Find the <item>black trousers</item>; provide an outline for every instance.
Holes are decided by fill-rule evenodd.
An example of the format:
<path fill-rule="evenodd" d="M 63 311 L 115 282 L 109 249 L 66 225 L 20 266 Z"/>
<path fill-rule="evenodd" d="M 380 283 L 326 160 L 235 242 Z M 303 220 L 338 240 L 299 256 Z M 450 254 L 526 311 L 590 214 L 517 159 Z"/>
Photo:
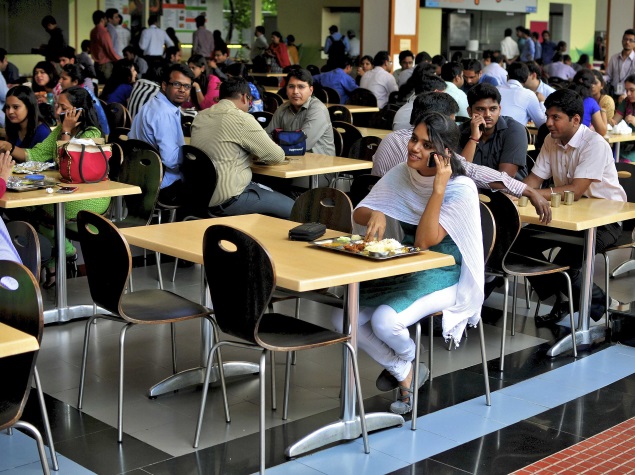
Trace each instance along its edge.
<path fill-rule="evenodd" d="M 584 232 L 572 232 L 557 230 L 557 234 L 580 238 L 580 244 L 561 241 L 552 241 L 538 238 L 539 233 L 544 233 L 546 228 L 529 225 L 522 230 L 514 244 L 512 251 L 517 253 L 544 260 L 543 252 L 551 248 L 561 247 L 553 262 L 570 268 L 568 273 L 571 278 L 574 309 L 579 310 L 580 295 L 582 280 L 582 269 L 584 238 Z M 555 294 L 560 298 L 560 293 L 567 295 L 566 280 L 558 273 L 534 277 L 530 277 L 529 281 L 542 302 Z M 622 229 L 620 224 L 615 223 L 597 228 L 596 236 L 595 253 L 599 253 L 615 244 L 620 236 Z M 605 292 L 593 283 L 592 294 L 591 317 L 596 321 L 602 318 L 605 311 Z"/>

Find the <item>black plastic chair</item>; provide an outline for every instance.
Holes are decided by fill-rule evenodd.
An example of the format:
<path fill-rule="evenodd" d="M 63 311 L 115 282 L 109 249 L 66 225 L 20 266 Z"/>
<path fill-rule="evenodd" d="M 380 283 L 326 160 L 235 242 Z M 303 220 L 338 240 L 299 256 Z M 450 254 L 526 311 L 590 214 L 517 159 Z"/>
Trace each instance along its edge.
<path fill-rule="evenodd" d="M 118 181 L 119 174 L 123 160 L 123 151 L 120 145 L 116 143 L 111 144 L 112 151 L 112 155 L 108 162 L 108 178 L 113 181 Z"/>
<path fill-rule="evenodd" d="M 79 211 L 78 216 L 78 224 L 83 255 L 84 256 L 90 293 L 95 304 L 111 313 L 91 315 L 86 324 L 78 400 L 78 409 L 82 410 L 85 375 L 90 331 L 94 320 L 100 318 L 116 321 L 125 324 L 120 333 L 119 358 L 120 364 L 118 410 L 118 442 L 122 442 L 123 434 L 123 421 L 124 347 L 126 333 L 131 326 L 138 324 L 169 324 L 197 318 L 207 318 L 212 321 L 209 309 L 171 292 L 157 289 L 152 289 L 126 293 L 126 287 L 132 267 L 132 259 L 128 243 L 113 224 L 99 215 L 86 211 Z M 176 373 L 176 353 L 173 345 L 173 368 Z"/>
<path fill-rule="evenodd" d="M 39 381 L 35 367 L 38 351 L 33 351 L 11 356 L 0 358 L 0 373 L 2 380 L 0 387 L 0 430 L 12 428 L 22 429 L 30 433 L 36 440 L 42 468 L 44 474 L 50 474 L 48 462 L 42 437 L 37 428 L 31 424 L 20 420 L 30 392 L 32 378 L 35 374 L 37 389 L 41 392 Z M 43 310 L 41 294 L 32 273 L 24 266 L 14 261 L 0 261 L 0 276 L 4 281 L 11 280 L 16 285 L 0 285 L 0 322 L 30 335 L 32 335 L 40 345 L 43 331 Z M 52 450 L 53 462 L 57 471 L 57 460 Z M 50 447 L 52 447 L 52 440 L 49 436 Z"/>
<path fill-rule="evenodd" d="M 124 105 L 117 103 L 111 103 L 106 105 L 104 109 L 110 130 L 114 130 L 118 128 L 130 128 L 132 121 L 129 113 L 127 109 Z"/>
<path fill-rule="evenodd" d="M 349 158 L 352 158 L 369 161 L 372 161 L 375 153 L 378 147 L 382 140 L 381 138 L 374 136 L 366 136 L 354 142 L 349 151 Z"/>
<path fill-rule="evenodd" d="M 262 112 L 256 112 L 252 113 L 252 114 L 262 127 L 262 128 L 266 128 L 269 124 L 273 118 L 273 114 L 270 112 L 264 111 L 260 111 Z"/>
<path fill-rule="evenodd" d="M 393 109 L 387 107 L 374 114 L 370 118 L 369 123 L 369 127 L 387 130 L 392 130 L 392 127 L 396 113 L 397 112 Z"/>
<path fill-rule="evenodd" d="M 280 97 L 284 99 L 288 99 L 287 93 L 286 91 L 286 87 L 281 87 L 277 92 L 277 93 Z"/>
<path fill-rule="evenodd" d="M 342 105 L 329 105 L 328 109 L 331 122 L 337 121 L 342 122 L 346 122 L 352 124 L 353 122 L 352 115 L 349 109 Z"/>
<path fill-rule="evenodd" d="M 364 174 L 354 178 L 352 182 L 350 191 L 348 195 L 354 208 L 365 198 L 373 187 L 379 180 L 381 177 L 373 175 L 368 174 Z"/>
<path fill-rule="evenodd" d="M 291 357 L 289 352 L 322 347 L 342 343 L 351 355 L 365 452 L 370 453 L 368 441 L 360 379 L 355 350 L 350 343 L 350 336 L 322 328 L 314 324 L 277 313 L 265 313 L 276 284 L 274 265 L 266 249 L 253 237 L 239 230 L 223 225 L 212 225 L 205 232 L 203 244 L 203 255 L 211 298 L 215 311 L 215 335 L 219 334 L 218 329 L 231 337 L 241 340 L 219 340 L 208 353 L 212 355 L 223 346 L 232 346 L 260 351 L 260 473 L 265 473 L 265 374 L 267 352 L 287 352 L 285 383 L 284 414 L 287 412 Z M 208 363 L 195 436 L 194 448 L 198 447 L 212 367 Z M 223 396 L 226 412 L 228 407 L 224 372 L 219 364 Z M 211 270 L 217 268 L 225 269 L 222 273 Z"/>
<path fill-rule="evenodd" d="M 332 122 L 332 126 L 339 132 L 342 137 L 343 143 L 341 154 L 337 156 L 348 157 L 351 148 L 355 142 L 363 138 L 363 136 L 359 129 L 352 124 L 345 122 L 334 121 L 336 122 Z"/>
<path fill-rule="evenodd" d="M 349 95 L 349 99 L 347 103 L 353 105 L 357 105 L 373 107 L 377 107 L 377 98 L 370 90 L 360 87 L 355 90 Z"/>
<path fill-rule="evenodd" d="M 320 74 L 320 68 L 315 65 L 308 65 L 306 68 L 312 75 L 313 76 Z"/>
<path fill-rule="evenodd" d="M 326 86 L 322 86 L 323 91 L 327 94 L 328 98 L 328 103 L 331 104 L 340 104 L 341 102 L 341 97 L 339 93 L 334 89 Z"/>
<path fill-rule="evenodd" d="M 342 156 L 343 143 L 343 139 L 341 134 L 340 133 L 337 129 L 338 128 L 333 127 L 332 129 L 334 142 L 335 150 L 335 156 Z"/>
<path fill-rule="evenodd" d="M 191 116 L 181 115 L 181 126 L 183 133 L 184 137 L 191 137 L 191 135 L 193 119 Z"/>
<path fill-rule="evenodd" d="M 122 142 L 126 142 L 128 139 L 128 135 L 130 132 L 130 128 L 124 127 L 119 127 L 111 130 L 108 136 L 108 143 L 116 143 L 122 146 Z"/>
<path fill-rule="evenodd" d="M 327 105 L 329 102 L 329 97 L 326 91 L 320 86 L 316 84 L 314 86 L 313 93 L 312 95 L 319 100 L 324 104 Z"/>
<path fill-rule="evenodd" d="M 17 251 L 23 264 L 27 267 L 34 277 L 37 283 L 40 279 L 41 263 L 41 253 L 39 239 L 36 231 L 33 226 L 26 222 L 22 221 L 11 221 L 5 224 L 9 234 L 13 245 Z"/>
<path fill-rule="evenodd" d="M 268 112 L 272 114 L 276 111 L 280 104 L 276 98 L 277 94 L 269 93 L 265 93 L 262 98 L 264 111 Z"/>
<path fill-rule="evenodd" d="M 329 228 L 350 234 L 352 231 L 352 216 L 353 208 L 350 200 L 346 194 L 334 188 L 316 188 L 307 191 L 297 198 L 292 208 L 289 220 L 303 223 L 308 222 L 318 222 L 324 224 Z"/>

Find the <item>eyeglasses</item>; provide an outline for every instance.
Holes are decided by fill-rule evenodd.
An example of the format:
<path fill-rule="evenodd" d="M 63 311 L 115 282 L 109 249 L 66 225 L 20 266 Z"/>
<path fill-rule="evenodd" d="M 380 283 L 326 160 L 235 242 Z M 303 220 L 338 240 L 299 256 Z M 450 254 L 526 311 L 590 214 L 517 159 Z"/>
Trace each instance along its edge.
<path fill-rule="evenodd" d="M 184 84 L 180 82 L 176 81 L 174 82 L 168 82 L 169 85 L 176 89 L 182 89 L 186 91 L 187 91 L 191 90 L 192 86 L 191 84 Z"/>
<path fill-rule="evenodd" d="M 635 43 L 635 38 L 623 38 L 623 40 L 621 41 L 626 42 Z"/>

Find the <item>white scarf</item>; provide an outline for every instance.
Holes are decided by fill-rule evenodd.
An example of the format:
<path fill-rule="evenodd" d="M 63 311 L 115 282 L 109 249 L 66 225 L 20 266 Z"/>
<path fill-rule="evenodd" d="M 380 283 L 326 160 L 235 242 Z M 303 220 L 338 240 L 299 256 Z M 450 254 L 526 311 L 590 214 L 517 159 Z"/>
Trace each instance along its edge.
<path fill-rule="evenodd" d="M 451 307 L 443 311 L 443 335 L 446 340 L 451 338 L 458 346 L 466 325 L 476 326 L 480 319 L 481 308 L 484 298 L 484 259 L 478 195 L 474 181 L 464 176 L 457 176 L 448 181 L 440 213 L 439 222 L 457 245 L 463 259 L 455 304 Z M 403 222 L 417 226 L 432 192 L 433 177 L 423 177 L 404 162 L 394 167 L 374 186 L 369 194 L 358 206 L 380 211 L 386 215 Z"/>

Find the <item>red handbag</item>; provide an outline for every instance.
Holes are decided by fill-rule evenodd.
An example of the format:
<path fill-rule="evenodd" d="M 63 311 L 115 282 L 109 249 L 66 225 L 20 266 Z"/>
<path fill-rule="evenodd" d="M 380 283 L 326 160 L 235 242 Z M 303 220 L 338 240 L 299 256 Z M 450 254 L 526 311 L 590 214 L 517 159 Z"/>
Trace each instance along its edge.
<path fill-rule="evenodd" d="M 59 149 L 59 167 L 62 182 L 69 183 L 96 183 L 107 179 L 109 168 L 108 162 L 112 154 L 112 149 L 110 144 L 87 145 L 67 142 Z"/>

